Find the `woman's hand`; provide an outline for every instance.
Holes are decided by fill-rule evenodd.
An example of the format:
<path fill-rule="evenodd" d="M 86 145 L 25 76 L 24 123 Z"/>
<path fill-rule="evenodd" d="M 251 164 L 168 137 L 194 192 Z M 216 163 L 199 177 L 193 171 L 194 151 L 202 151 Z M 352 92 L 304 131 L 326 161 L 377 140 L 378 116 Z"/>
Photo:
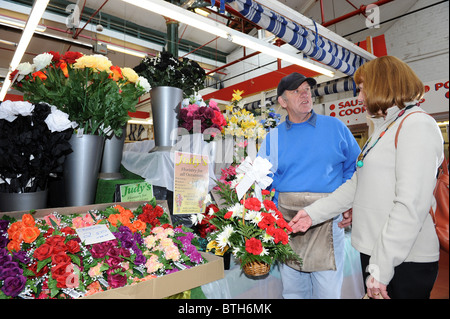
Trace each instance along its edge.
<path fill-rule="evenodd" d="M 312 220 L 308 214 L 303 210 L 299 210 L 299 211 L 289 223 L 289 225 L 292 229 L 293 234 L 294 233 L 301 232 L 305 232 L 310 228 L 312 224 Z"/>
<path fill-rule="evenodd" d="M 369 275 L 366 281 L 367 290 L 367 294 L 369 298 L 378 299 L 390 299 L 387 292 L 387 286 L 381 283 L 376 280 L 370 275 Z"/>

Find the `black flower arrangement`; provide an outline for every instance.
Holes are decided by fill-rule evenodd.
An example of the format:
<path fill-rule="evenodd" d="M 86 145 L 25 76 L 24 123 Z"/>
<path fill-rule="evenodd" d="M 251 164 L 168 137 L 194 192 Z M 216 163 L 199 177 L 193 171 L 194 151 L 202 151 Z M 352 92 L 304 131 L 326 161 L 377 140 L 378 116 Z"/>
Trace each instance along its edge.
<path fill-rule="evenodd" d="M 22 193 L 33 192 L 46 189 L 49 176 L 63 172 L 63 166 L 66 156 L 72 152 L 69 140 L 73 133 L 73 129 L 76 124 L 69 121 L 67 114 L 46 103 L 37 103 L 4 101 L 0 105 L 0 192 L 9 193 Z"/>
<path fill-rule="evenodd" d="M 147 79 L 151 87 L 154 88 L 160 86 L 170 86 L 182 89 L 184 97 L 189 97 L 200 90 L 204 88 L 204 83 L 206 76 L 204 69 L 196 62 L 187 58 L 177 59 L 169 51 L 164 51 L 155 57 L 150 58 L 148 57 L 144 58 L 134 69 L 139 75 Z"/>

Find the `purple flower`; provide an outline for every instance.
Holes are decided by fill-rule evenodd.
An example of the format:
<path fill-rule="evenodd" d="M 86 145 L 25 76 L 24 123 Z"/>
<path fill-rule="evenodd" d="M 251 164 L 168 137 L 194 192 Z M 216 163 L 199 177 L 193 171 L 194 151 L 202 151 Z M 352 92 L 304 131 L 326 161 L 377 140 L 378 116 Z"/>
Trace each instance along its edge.
<path fill-rule="evenodd" d="M 91 248 L 92 257 L 95 258 L 104 258 L 108 252 L 111 247 L 112 249 L 112 245 L 113 245 L 111 241 L 101 243 L 93 244 Z"/>
<path fill-rule="evenodd" d="M 18 252 L 14 252 L 13 254 L 13 258 L 18 261 L 24 264 L 28 264 L 30 262 L 30 258 L 27 255 L 25 251 L 20 251 Z"/>
<path fill-rule="evenodd" d="M 116 288 L 125 286 L 127 283 L 127 278 L 125 275 L 115 274 L 113 275 L 108 275 L 107 279 L 108 283 L 112 288 Z"/>
<path fill-rule="evenodd" d="M 135 257 L 134 263 L 137 265 L 141 265 L 146 263 L 146 259 L 144 255 L 141 252 L 137 252 L 136 255 L 136 259 Z"/>
<path fill-rule="evenodd" d="M 8 251 L 6 249 L 2 248 L 1 250 L 0 248 L 0 266 L 1 266 L 5 263 L 11 261 L 12 259 L 11 255 L 9 255 Z"/>
<path fill-rule="evenodd" d="M 0 233 L 5 232 L 7 231 L 9 223 L 9 221 L 5 220 L 1 219 L 3 220 L 0 220 Z"/>
<path fill-rule="evenodd" d="M 3 285 L 2 290 L 4 294 L 11 297 L 15 297 L 20 294 L 20 293 L 24 288 L 26 284 L 26 277 L 25 277 L 21 275 L 17 275 L 19 276 L 8 277 L 4 280 L 4 284 Z"/>

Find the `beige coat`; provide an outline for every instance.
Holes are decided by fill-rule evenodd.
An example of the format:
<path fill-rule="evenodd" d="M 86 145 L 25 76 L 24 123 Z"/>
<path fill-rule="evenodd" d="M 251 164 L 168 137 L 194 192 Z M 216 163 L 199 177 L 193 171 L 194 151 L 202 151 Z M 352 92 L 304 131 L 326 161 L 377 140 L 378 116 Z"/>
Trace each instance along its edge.
<path fill-rule="evenodd" d="M 353 246 L 362 253 L 370 255 L 371 273 L 377 281 L 387 285 L 394 275 L 394 267 L 404 262 L 431 262 L 439 260 L 439 244 L 433 223 L 428 210 L 435 203 L 433 195 L 437 170 L 443 159 L 443 139 L 439 128 L 434 119 L 428 115 L 420 113 L 409 116 L 405 121 L 400 132 L 397 150 L 394 145 L 395 136 L 399 124 L 406 114 L 423 109 L 414 106 L 395 122 L 364 159 L 364 166 L 356 171 L 351 180 L 349 180 L 328 197 L 316 202 L 305 209 L 315 225 L 353 207 L 353 216 L 351 241 Z M 377 121 L 368 149 L 380 134 L 395 118 L 401 110 L 395 106 L 388 110 L 386 118 Z"/>

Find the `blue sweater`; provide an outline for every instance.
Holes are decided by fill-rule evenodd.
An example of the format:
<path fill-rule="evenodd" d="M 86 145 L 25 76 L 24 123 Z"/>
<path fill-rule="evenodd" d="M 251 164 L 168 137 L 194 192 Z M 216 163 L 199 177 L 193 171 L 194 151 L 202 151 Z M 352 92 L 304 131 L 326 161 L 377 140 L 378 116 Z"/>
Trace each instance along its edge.
<path fill-rule="evenodd" d="M 360 153 L 360 148 L 349 129 L 338 119 L 331 117 L 317 114 L 313 111 L 307 122 L 299 123 L 292 123 L 287 116 L 285 121 L 270 131 L 261 145 L 258 155 L 268 159 L 273 165 L 272 170 L 274 174 L 271 188 L 275 188 L 276 192 L 274 199 L 277 203 L 278 192 L 298 192 L 331 193 L 353 175 L 357 158 Z"/>

